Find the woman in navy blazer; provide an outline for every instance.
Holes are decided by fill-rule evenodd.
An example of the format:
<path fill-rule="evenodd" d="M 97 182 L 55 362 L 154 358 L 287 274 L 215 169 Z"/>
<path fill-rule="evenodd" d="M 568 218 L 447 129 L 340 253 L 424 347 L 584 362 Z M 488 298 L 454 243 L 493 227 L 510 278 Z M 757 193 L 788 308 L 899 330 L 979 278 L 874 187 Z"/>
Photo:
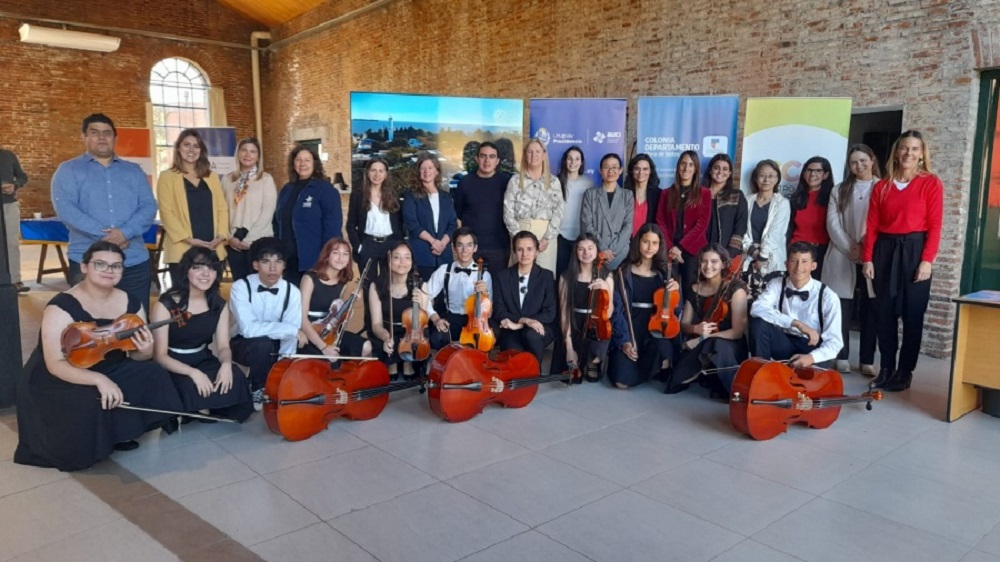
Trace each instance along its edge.
<path fill-rule="evenodd" d="M 449 264 L 453 261 L 452 251 L 450 243 L 452 233 L 457 227 L 457 217 L 452 198 L 449 194 L 438 189 L 441 177 L 440 163 L 434 155 L 423 151 L 418 156 L 416 164 L 418 175 L 417 186 L 405 195 L 402 208 L 403 221 L 413 248 L 414 262 L 422 279 L 427 280 L 440 265 Z"/>
<path fill-rule="evenodd" d="M 285 244 L 288 254 L 284 276 L 286 280 L 297 285 L 303 272 L 307 270 L 317 261 L 321 248 L 329 239 L 342 236 L 343 216 L 339 192 L 325 179 L 322 163 L 314 149 L 304 145 L 297 145 L 289 155 L 288 168 L 290 181 L 280 190 L 273 222 L 274 234 Z"/>

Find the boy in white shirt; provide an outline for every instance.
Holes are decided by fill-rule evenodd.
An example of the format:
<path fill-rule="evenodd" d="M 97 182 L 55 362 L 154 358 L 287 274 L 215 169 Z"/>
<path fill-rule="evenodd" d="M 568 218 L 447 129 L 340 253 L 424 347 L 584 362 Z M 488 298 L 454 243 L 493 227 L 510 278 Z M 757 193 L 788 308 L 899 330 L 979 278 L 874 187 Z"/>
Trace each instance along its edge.
<path fill-rule="evenodd" d="M 468 319 L 465 308 L 467 299 L 477 292 L 492 298 L 492 285 L 490 273 L 484 271 L 482 280 L 478 282 L 479 266 L 473 259 L 478 249 L 477 237 L 470 227 L 460 227 L 453 232 L 452 244 L 456 261 L 439 267 L 431 276 L 428 282 L 429 297 L 434 300 L 435 313 L 431 315 L 430 321 L 433 326 L 431 333 L 431 345 L 437 350 L 451 342 L 459 341 L 462 329 L 466 326 Z"/>

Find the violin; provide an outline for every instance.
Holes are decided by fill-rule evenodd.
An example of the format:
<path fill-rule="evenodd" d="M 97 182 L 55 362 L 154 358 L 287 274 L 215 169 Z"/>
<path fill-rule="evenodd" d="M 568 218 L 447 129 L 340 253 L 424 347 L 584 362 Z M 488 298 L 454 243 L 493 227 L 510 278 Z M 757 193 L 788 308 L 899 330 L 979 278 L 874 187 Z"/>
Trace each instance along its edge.
<path fill-rule="evenodd" d="M 611 303 L 610 295 L 606 290 L 591 287 L 588 298 L 590 311 L 584 323 L 584 333 L 592 333 L 597 341 L 608 341 L 611 337 L 610 307 Z M 607 258 L 602 252 L 598 257 L 594 269 L 593 281 L 602 278 L 601 273 Z"/>
<path fill-rule="evenodd" d="M 735 281 L 739 279 L 742 271 L 743 258 L 745 254 L 740 254 L 733 258 L 729 267 L 723 274 L 719 290 L 716 294 L 702 303 L 703 322 L 719 324 L 725 320 L 729 313 L 729 300 L 731 300 L 733 290 L 737 285 Z"/>
<path fill-rule="evenodd" d="M 672 291 L 668 288 L 672 278 L 673 261 L 668 259 L 668 273 L 664 280 L 664 287 L 658 289 L 654 292 L 653 301 L 655 312 L 651 315 L 648 325 L 648 330 L 652 337 L 672 339 L 680 333 L 681 326 L 676 311 L 680 303 L 680 291 Z"/>
<path fill-rule="evenodd" d="M 427 335 L 428 317 L 427 312 L 414 300 L 411 307 L 404 310 L 402 314 L 402 322 L 405 332 L 399 344 L 398 351 L 399 357 L 404 361 L 423 361 L 428 359 L 430 355 L 430 343 Z M 412 279 L 413 289 L 420 286 L 420 275 L 414 271 Z"/>
<path fill-rule="evenodd" d="M 329 346 L 338 347 L 343 334 L 353 315 L 353 305 L 360 296 L 364 285 L 359 281 L 357 286 L 347 299 L 336 299 L 331 303 L 328 314 L 312 326 L 322 340 Z M 361 279 L 365 279 L 371 263 L 371 259 L 369 259 L 361 275 Z"/>
<path fill-rule="evenodd" d="M 459 340 L 461 344 L 470 346 L 481 351 L 488 352 L 493 348 L 496 342 L 496 338 L 488 323 L 492 309 L 492 303 L 488 296 L 477 291 L 466 300 L 465 309 L 468 316 L 468 322 L 461 332 Z M 482 281 L 485 269 L 484 261 L 481 256 L 477 261 L 478 267 L 478 273 L 477 282 Z"/>
<path fill-rule="evenodd" d="M 501 352 L 492 357 L 478 350 L 453 344 L 440 350 L 433 359 L 427 384 L 430 407 L 435 414 L 449 422 L 461 422 L 471 419 L 483 411 L 488 404 L 495 403 L 510 408 L 520 408 L 528 405 L 536 396 L 538 385 L 552 381 L 566 380 L 563 374 L 541 376 L 538 362 L 534 355 L 528 352 L 509 350 Z"/>
<path fill-rule="evenodd" d="M 391 384 L 386 366 L 377 360 L 341 360 L 338 365 L 325 359 L 311 358 L 307 359 L 281 359 L 268 375 L 267 398 L 264 408 L 265 420 L 269 429 L 290 441 L 304 440 L 326 429 L 331 421 L 339 417 L 352 420 L 366 420 L 376 418 L 384 409 L 392 392 L 422 385 L 422 381 Z M 269 394 L 276 388 L 276 394 Z"/>
<path fill-rule="evenodd" d="M 828 427 L 836 421 L 842 405 L 865 402 L 868 410 L 872 410 L 872 402 L 883 399 L 882 391 L 873 391 L 855 396 L 843 396 L 843 381 L 838 371 L 818 368 L 803 368 L 795 369 L 783 362 L 771 362 L 756 357 L 742 363 L 733 382 L 730 406 L 730 419 L 734 428 L 757 440 L 768 440 L 786 431 L 790 424 L 803 423 L 810 427 L 820 429 Z"/>
<path fill-rule="evenodd" d="M 150 330 L 173 323 L 183 326 L 191 316 L 190 312 L 172 312 L 171 318 L 146 324 L 138 315 L 127 313 L 120 316 L 110 325 L 97 326 L 96 322 L 75 322 L 68 325 L 61 334 L 61 350 L 67 361 L 73 366 L 88 369 L 103 360 L 108 353 L 115 350 L 128 352 L 138 350 L 130 338 L 144 326 Z"/>

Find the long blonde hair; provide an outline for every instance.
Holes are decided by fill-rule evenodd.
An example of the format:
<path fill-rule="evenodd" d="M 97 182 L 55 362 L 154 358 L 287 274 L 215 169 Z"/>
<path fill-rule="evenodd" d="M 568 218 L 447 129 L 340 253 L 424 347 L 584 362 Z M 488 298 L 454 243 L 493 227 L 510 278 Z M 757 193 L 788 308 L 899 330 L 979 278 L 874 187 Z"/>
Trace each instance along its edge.
<path fill-rule="evenodd" d="M 931 156 L 929 147 L 927 142 L 919 131 L 915 130 L 907 130 L 900 135 L 893 144 L 890 153 L 889 161 L 886 164 L 886 178 L 890 179 L 896 179 L 898 163 L 896 155 L 900 142 L 906 138 L 915 138 L 920 140 L 922 148 L 922 158 L 918 164 L 918 171 L 917 176 L 927 173 L 928 174 L 933 173 L 931 170 Z"/>
<path fill-rule="evenodd" d="M 545 145 L 537 138 L 531 138 L 524 146 L 522 153 L 522 170 L 519 174 L 519 187 L 522 191 L 525 186 L 525 172 L 528 148 L 535 142 L 543 150 L 542 170 L 542 175 L 544 182 L 546 191 L 551 188 L 551 175 L 549 171 L 547 152 Z"/>
<path fill-rule="evenodd" d="M 250 144 L 256 147 L 258 151 L 257 172 L 254 178 L 250 178 L 254 181 L 259 181 L 262 177 L 264 172 L 263 165 L 263 160 L 261 156 L 261 149 L 260 142 L 255 137 L 251 137 L 240 140 L 238 144 L 235 156 L 236 164 L 236 168 L 229 175 L 229 179 L 234 182 L 238 181 L 241 175 L 241 163 L 239 159 L 239 150 L 245 145 Z"/>

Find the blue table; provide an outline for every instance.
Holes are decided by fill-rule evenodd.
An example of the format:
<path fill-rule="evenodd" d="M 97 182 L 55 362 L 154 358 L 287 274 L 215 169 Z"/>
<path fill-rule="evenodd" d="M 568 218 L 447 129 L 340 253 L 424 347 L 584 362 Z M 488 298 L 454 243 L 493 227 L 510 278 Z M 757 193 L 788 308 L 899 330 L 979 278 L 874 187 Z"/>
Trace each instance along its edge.
<path fill-rule="evenodd" d="M 36 282 L 41 283 L 42 276 L 46 274 L 62 272 L 67 282 L 69 282 L 69 270 L 63 247 L 68 245 L 68 228 L 56 217 L 36 219 L 24 219 L 20 220 L 21 244 L 33 244 L 42 246 L 40 256 Z M 159 261 L 159 257 L 162 250 L 162 228 L 158 220 L 143 234 L 143 241 L 151 252 L 151 267 L 155 270 Z M 45 269 L 45 263 L 49 244 L 55 246 L 60 265 L 58 268 Z"/>

